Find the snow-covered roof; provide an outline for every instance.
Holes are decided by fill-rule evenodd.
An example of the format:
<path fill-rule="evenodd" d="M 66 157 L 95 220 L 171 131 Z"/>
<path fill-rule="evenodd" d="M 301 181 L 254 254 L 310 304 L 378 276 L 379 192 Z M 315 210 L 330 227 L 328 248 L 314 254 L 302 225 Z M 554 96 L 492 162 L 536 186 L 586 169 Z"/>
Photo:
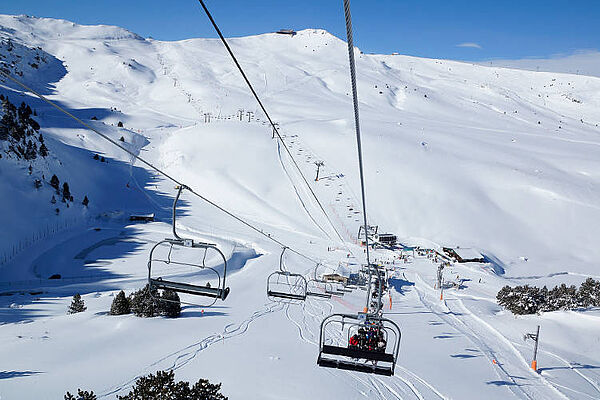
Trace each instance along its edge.
<path fill-rule="evenodd" d="M 455 248 L 453 249 L 460 258 L 464 260 L 475 259 L 480 259 L 484 257 L 477 251 L 471 248 Z"/>

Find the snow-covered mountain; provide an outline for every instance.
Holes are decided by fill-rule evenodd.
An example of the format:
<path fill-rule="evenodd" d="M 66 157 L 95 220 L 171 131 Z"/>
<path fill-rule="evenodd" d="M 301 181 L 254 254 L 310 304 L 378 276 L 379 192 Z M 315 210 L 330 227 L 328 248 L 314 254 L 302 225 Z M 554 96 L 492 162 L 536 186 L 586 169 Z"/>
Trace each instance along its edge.
<path fill-rule="evenodd" d="M 600 77 L 531 71 L 398 55 L 368 55 L 356 50 L 369 220 L 383 231 L 395 232 L 404 245 L 475 248 L 489 262 L 452 266 L 453 274 L 469 280 L 466 289 L 449 291 L 442 303 L 433 288 L 436 265 L 424 258 L 397 269 L 390 316 L 404 327 L 401 355 L 396 377 L 371 379 L 362 374 L 318 369 L 315 364 L 320 319 L 333 310 L 352 312 L 362 309 L 364 292 L 352 293 L 341 299 L 286 307 L 268 302 L 264 292 L 265 278 L 278 267 L 279 247 L 200 200 L 185 194 L 181 230 L 222 245 L 232 265 L 230 299 L 205 313 L 189 306 L 178 320 L 104 316 L 116 290 L 143 287 L 150 244 L 168 235 L 173 184 L 6 79 L 0 79 L 0 92 L 18 107 L 24 101 L 34 112 L 49 155 L 25 161 L 0 146 L 0 191 L 2 198 L 0 241 L 0 290 L 11 295 L 1 298 L 1 328 L 0 397 L 5 398 L 55 398 L 77 387 L 89 388 L 107 399 L 127 389 L 140 374 L 173 367 L 181 378 L 207 377 L 222 384 L 230 398 L 506 398 L 597 398 L 600 394 L 599 312 L 556 312 L 516 319 L 495 305 L 494 294 L 505 284 L 578 284 L 589 276 L 598 277 L 600 222 Z M 355 237 L 361 220 L 356 152 L 345 42 L 322 30 L 303 30 L 294 35 L 266 34 L 228 40 L 327 213 L 323 214 L 280 145 L 219 40 L 197 39 L 169 42 L 147 39 L 118 27 L 77 25 L 70 21 L 0 15 L 0 67 L 119 143 L 217 203 L 289 245 L 336 269 L 340 262 L 352 262 L 339 270 L 356 269 L 363 257 Z M 525 360 L 532 350 L 520 337 L 542 323 L 541 376 L 529 371 Z M 74 292 L 82 292 L 89 311 L 75 316 L 63 315 Z M 285 263 L 291 271 L 307 273 L 315 266 L 292 254 Z M 131 213 L 155 213 L 158 221 L 143 226 L 128 223 Z M 69 184 L 72 200 L 66 200 L 49 184 L 52 175 Z M 324 161 L 320 181 L 314 182 L 315 161 Z M 380 261 L 393 260 L 391 252 L 376 252 Z M 61 283 L 46 280 L 61 273 Z"/>
<path fill-rule="evenodd" d="M 488 61 L 480 64 L 491 65 L 497 67 L 501 67 L 516 68 L 534 71 L 556 72 L 600 77 L 600 52 L 596 50 L 581 50 L 571 54 L 559 54 L 549 58 L 530 58 L 511 60 L 496 60 Z"/>

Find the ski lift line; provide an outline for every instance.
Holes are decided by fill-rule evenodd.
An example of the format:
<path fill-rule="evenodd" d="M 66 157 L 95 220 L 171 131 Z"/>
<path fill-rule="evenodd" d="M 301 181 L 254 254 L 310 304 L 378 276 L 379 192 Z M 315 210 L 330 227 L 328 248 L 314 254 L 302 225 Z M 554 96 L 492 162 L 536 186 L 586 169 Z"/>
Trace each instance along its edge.
<path fill-rule="evenodd" d="M 319 207 L 325 216 L 328 222 L 341 242 L 344 243 L 344 239 L 336 228 L 308 181 L 282 137 L 276 125 L 273 121 L 248 78 L 230 47 L 203 0 L 199 0 L 199 2 L 228 52 L 260 107 L 264 113 L 277 137 L 290 157 L 294 165 L 299 172 L 302 178 Z"/>
<path fill-rule="evenodd" d="M 198 198 L 251 229 L 282 247 L 286 247 L 292 252 L 312 262 L 317 262 L 317 261 L 301 252 L 283 244 L 282 242 L 268 234 L 209 199 L 195 191 L 195 190 L 185 185 L 178 180 L 126 148 L 117 142 L 77 117 L 28 86 L 6 73 L 0 69 L 0 74 L 31 93 L 59 111 L 84 126 L 84 127 L 97 134 L 104 139 L 122 150 L 154 171 L 163 176 L 177 185 L 183 187 Z"/>
<path fill-rule="evenodd" d="M 318 228 L 322 232 L 326 235 L 329 240 L 332 240 L 330 235 L 317 222 L 309 211 L 302 198 L 300 194 L 299 190 L 294 183 L 291 176 L 288 171 L 285 165 L 281 156 L 280 146 L 280 142 L 277 142 L 277 148 L 278 154 L 281 165 L 291 184 L 303 208 L 306 212 L 309 217 Z"/>
<path fill-rule="evenodd" d="M 352 91 L 355 122 L 355 127 L 357 142 L 357 147 L 359 166 L 361 189 L 361 193 L 363 212 L 363 220 L 365 232 L 366 258 L 367 265 L 369 268 L 369 282 L 372 275 L 370 259 L 368 235 L 366 234 L 368 226 L 367 219 L 366 201 L 365 190 L 361 138 L 360 131 L 359 108 L 356 79 L 353 37 L 351 13 L 350 8 L 350 0 L 343 0 L 346 26 L 347 45 L 348 49 L 350 73 Z M 367 293 L 366 308 L 369 309 L 370 305 L 371 289 L 371 285 L 369 284 Z M 379 295 L 381 295 L 381 282 L 379 282 Z M 381 311 L 378 302 L 377 312 Z"/>

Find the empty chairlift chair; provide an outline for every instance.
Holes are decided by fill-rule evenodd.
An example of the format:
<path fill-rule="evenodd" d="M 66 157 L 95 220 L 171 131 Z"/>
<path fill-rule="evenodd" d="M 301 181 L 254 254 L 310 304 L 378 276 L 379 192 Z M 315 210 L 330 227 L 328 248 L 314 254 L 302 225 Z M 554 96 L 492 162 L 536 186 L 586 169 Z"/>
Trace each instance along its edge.
<path fill-rule="evenodd" d="M 335 283 L 330 283 L 330 285 L 326 287 L 326 293 L 334 295 L 339 297 L 344 296 L 345 292 L 340 289 Z"/>
<path fill-rule="evenodd" d="M 185 187 L 179 185 L 177 194 L 173 204 L 172 226 L 174 238 L 164 239 L 153 246 L 150 252 L 148 264 L 148 282 L 150 289 L 170 290 L 175 292 L 210 298 L 214 299 L 211 304 L 201 306 L 209 306 L 215 303 L 218 299 L 225 300 L 231 290 L 226 285 L 227 261 L 225 256 L 215 244 L 205 243 L 183 238 L 178 235 L 176 229 L 176 206 L 182 191 Z M 205 263 L 208 252 L 215 252 L 218 258 L 222 260 L 222 267 L 208 267 Z M 212 286 L 209 282 L 204 285 L 190 283 L 190 278 L 214 281 Z M 200 304 L 190 303 L 181 301 L 185 304 L 201 305 Z M 162 277 L 165 272 L 170 278 Z"/>
<path fill-rule="evenodd" d="M 351 314 L 333 314 L 323 320 L 320 333 L 319 352 L 317 364 L 322 367 L 334 368 L 389 376 L 393 375 L 398 356 L 401 336 L 401 331 L 397 324 L 390 320 L 370 314 L 359 314 L 355 315 Z"/>
<path fill-rule="evenodd" d="M 307 282 L 307 296 L 313 297 L 324 298 L 328 299 L 332 297 L 332 291 L 333 293 L 332 285 L 324 280 L 318 279 L 317 274 L 317 270 L 320 264 L 317 264 L 314 271 L 314 277 Z"/>
<path fill-rule="evenodd" d="M 272 300 L 280 302 L 291 302 L 304 301 L 307 296 L 307 290 L 308 286 L 306 278 L 303 275 L 287 271 L 284 267 L 283 259 L 286 247 L 284 247 L 280 256 L 279 271 L 276 271 L 270 274 L 267 279 L 267 297 Z"/>
<path fill-rule="evenodd" d="M 227 263 L 223 254 L 214 244 L 195 242 L 190 239 L 166 239 L 153 246 L 148 263 L 148 282 L 151 288 L 167 290 L 193 295 L 225 300 L 230 290 L 225 284 L 226 267 Z M 195 258 L 204 260 L 208 250 L 213 250 L 223 259 L 223 275 L 215 268 L 206 266 L 203 262 L 197 262 L 190 258 L 194 252 Z M 201 285 L 184 282 L 186 277 L 189 281 L 190 269 L 197 268 L 202 277 L 216 282 L 215 287 L 209 284 Z M 168 257 L 155 256 L 155 251 L 161 247 L 167 247 Z M 157 276 L 158 268 L 163 273 L 167 265 L 171 271 L 167 274 L 173 278 L 163 278 L 163 276 Z M 191 253 L 183 256 L 182 251 Z"/>
<path fill-rule="evenodd" d="M 312 297 L 324 298 L 328 299 L 332 297 L 333 290 L 330 283 L 312 279 L 308 281 L 307 288 L 307 296 Z"/>

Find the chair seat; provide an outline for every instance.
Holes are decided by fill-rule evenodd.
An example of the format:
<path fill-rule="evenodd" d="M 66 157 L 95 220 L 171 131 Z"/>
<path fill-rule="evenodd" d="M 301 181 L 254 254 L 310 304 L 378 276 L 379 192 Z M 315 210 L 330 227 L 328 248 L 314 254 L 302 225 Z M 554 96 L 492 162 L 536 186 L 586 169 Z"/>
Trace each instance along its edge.
<path fill-rule="evenodd" d="M 222 289 L 220 288 L 212 288 L 201 286 L 158 279 L 149 279 L 152 286 L 158 289 L 166 289 L 181 293 L 183 293 L 208 297 L 225 299 L 229 293 L 229 288 Z"/>
<path fill-rule="evenodd" d="M 319 297 L 324 298 L 330 298 L 332 297 L 331 294 L 318 292 L 307 292 L 307 296 Z"/>
<path fill-rule="evenodd" d="M 304 300 L 306 299 L 306 295 L 299 294 L 295 294 L 283 292 L 272 291 L 268 291 L 267 294 L 270 297 L 274 297 L 287 299 L 296 300 Z"/>

